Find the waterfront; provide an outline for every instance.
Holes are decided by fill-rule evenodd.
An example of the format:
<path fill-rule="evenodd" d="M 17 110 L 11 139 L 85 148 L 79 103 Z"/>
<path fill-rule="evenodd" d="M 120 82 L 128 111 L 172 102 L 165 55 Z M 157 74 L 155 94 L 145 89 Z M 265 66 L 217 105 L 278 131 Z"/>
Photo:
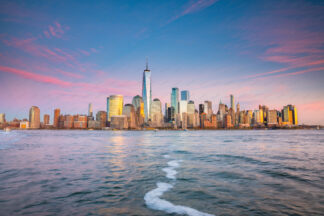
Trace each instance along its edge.
<path fill-rule="evenodd" d="M 206 213 L 214 215 L 320 215 L 324 210 L 324 130 L 273 130 L 198 131 L 93 131 L 71 130 L 32 130 L 22 131 L 0 132 L 0 203 L 1 215 L 165 215 L 169 212 L 177 213 L 185 211 L 192 215 L 202 215 Z"/>

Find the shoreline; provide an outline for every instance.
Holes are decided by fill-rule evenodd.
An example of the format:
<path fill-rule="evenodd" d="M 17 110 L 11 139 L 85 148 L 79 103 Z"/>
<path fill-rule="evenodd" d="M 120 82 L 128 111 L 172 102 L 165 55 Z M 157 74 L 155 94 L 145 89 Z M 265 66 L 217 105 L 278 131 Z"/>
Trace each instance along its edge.
<path fill-rule="evenodd" d="M 46 130 L 51 131 L 49 130 L 58 131 L 65 131 L 63 130 L 70 131 L 74 131 L 72 130 L 79 131 L 156 131 L 154 132 L 161 131 L 238 131 L 259 130 L 323 130 L 324 128 L 322 125 L 318 129 L 317 126 L 308 126 L 306 127 L 281 127 L 269 128 L 265 127 L 261 128 L 189 128 L 185 129 L 161 128 L 151 128 L 131 129 L 114 129 L 108 128 L 96 129 L 92 129 L 84 128 L 86 129 L 72 128 L 67 129 L 61 128 L 36 128 L 38 129 L 30 128 L 26 129 L 16 128 L 10 128 L 10 130 L 28 131 L 37 130 Z M 4 128 L 1 130 L 5 130 Z"/>

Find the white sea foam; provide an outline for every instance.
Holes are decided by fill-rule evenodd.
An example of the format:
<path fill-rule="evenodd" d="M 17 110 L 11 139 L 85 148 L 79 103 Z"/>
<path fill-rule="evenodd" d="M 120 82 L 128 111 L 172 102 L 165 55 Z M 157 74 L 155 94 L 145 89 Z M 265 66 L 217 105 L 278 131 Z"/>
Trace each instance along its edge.
<path fill-rule="evenodd" d="M 162 169 L 166 174 L 166 176 L 167 178 L 175 180 L 176 178 L 177 171 L 174 169 L 177 167 L 179 167 L 179 162 L 181 161 L 177 160 L 173 160 L 168 162 L 169 167 L 167 167 Z"/>
<path fill-rule="evenodd" d="M 175 205 L 172 203 L 166 200 L 160 198 L 165 192 L 174 187 L 173 186 L 173 185 L 167 183 L 159 182 L 157 184 L 157 188 L 154 189 L 145 194 L 144 199 L 147 206 L 152 209 L 157 210 L 163 211 L 171 214 L 172 213 L 184 215 L 185 214 L 191 216 L 214 216 L 211 214 L 205 213 L 189 207 L 179 205 Z M 175 180 L 177 172 L 175 168 L 180 166 L 179 164 L 180 160 L 174 160 L 168 162 L 169 167 L 164 168 L 162 169 L 165 173 L 166 171 L 166 176 L 167 178 Z"/>
<path fill-rule="evenodd" d="M 160 198 L 163 194 L 163 193 L 167 191 L 173 187 L 171 184 L 160 182 L 157 183 L 157 188 L 152 190 L 145 194 L 144 199 L 148 207 L 154 209 L 154 210 L 158 210 L 166 212 L 170 214 L 173 213 L 185 215 L 184 214 L 191 216 L 214 216 L 211 214 L 205 213 L 189 207 L 179 205 L 175 205 L 168 201 Z"/>
<path fill-rule="evenodd" d="M 170 158 L 170 155 L 163 155 L 165 159 L 166 158 Z"/>
<path fill-rule="evenodd" d="M 171 167 L 175 167 L 173 168 L 178 167 L 179 167 L 179 162 L 182 162 L 179 160 L 172 160 L 174 161 L 169 161 L 167 164 Z"/>
<path fill-rule="evenodd" d="M 166 168 L 161 169 L 165 172 L 166 172 L 166 177 L 170 179 L 176 179 L 176 177 L 177 171 L 173 170 L 175 169 L 173 168 L 168 167 Z"/>

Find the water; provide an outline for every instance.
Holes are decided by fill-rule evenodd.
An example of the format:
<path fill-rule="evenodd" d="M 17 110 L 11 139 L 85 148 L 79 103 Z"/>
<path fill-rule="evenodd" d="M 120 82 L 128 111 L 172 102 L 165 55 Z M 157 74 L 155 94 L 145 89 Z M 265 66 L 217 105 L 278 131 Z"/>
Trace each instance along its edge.
<path fill-rule="evenodd" d="M 191 215 L 324 215 L 324 130 L 222 131 L 85 131 L 69 130 L 55 131 L 34 131 L 22 131 L 0 132 L 0 215 L 151 215 L 155 216 L 184 214 Z"/>

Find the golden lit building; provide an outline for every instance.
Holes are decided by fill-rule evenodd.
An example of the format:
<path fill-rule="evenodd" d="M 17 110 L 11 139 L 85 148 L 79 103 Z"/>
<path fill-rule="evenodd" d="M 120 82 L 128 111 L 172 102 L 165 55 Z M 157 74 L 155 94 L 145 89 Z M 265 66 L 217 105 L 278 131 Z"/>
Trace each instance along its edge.
<path fill-rule="evenodd" d="M 60 109 L 59 110 L 58 108 L 54 110 L 54 115 L 53 124 L 54 128 L 58 128 L 59 127 L 59 123 Z"/>
<path fill-rule="evenodd" d="M 293 123 L 294 125 L 298 125 L 297 109 L 294 105 L 293 107 Z"/>
<path fill-rule="evenodd" d="M 20 129 L 28 129 L 29 127 L 29 122 L 27 121 L 21 121 L 20 124 Z"/>
<path fill-rule="evenodd" d="M 282 112 L 282 124 L 285 125 L 298 125 L 297 109 L 296 108 L 294 105 L 286 105 L 288 106 L 284 106 Z"/>
<path fill-rule="evenodd" d="M 263 109 L 259 109 L 260 113 L 259 111 L 260 117 L 260 123 L 263 123 L 264 121 L 264 114 Z"/>
<path fill-rule="evenodd" d="M 40 127 L 40 110 L 37 106 L 33 106 L 30 108 L 29 117 L 29 122 L 30 122 L 29 124 L 30 128 L 37 129 L 41 128 Z"/>
<path fill-rule="evenodd" d="M 123 107 L 123 96 L 121 95 L 111 95 L 111 96 L 107 98 L 107 117 L 108 121 L 111 121 L 111 116 L 117 116 L 122 115 Z"/>

